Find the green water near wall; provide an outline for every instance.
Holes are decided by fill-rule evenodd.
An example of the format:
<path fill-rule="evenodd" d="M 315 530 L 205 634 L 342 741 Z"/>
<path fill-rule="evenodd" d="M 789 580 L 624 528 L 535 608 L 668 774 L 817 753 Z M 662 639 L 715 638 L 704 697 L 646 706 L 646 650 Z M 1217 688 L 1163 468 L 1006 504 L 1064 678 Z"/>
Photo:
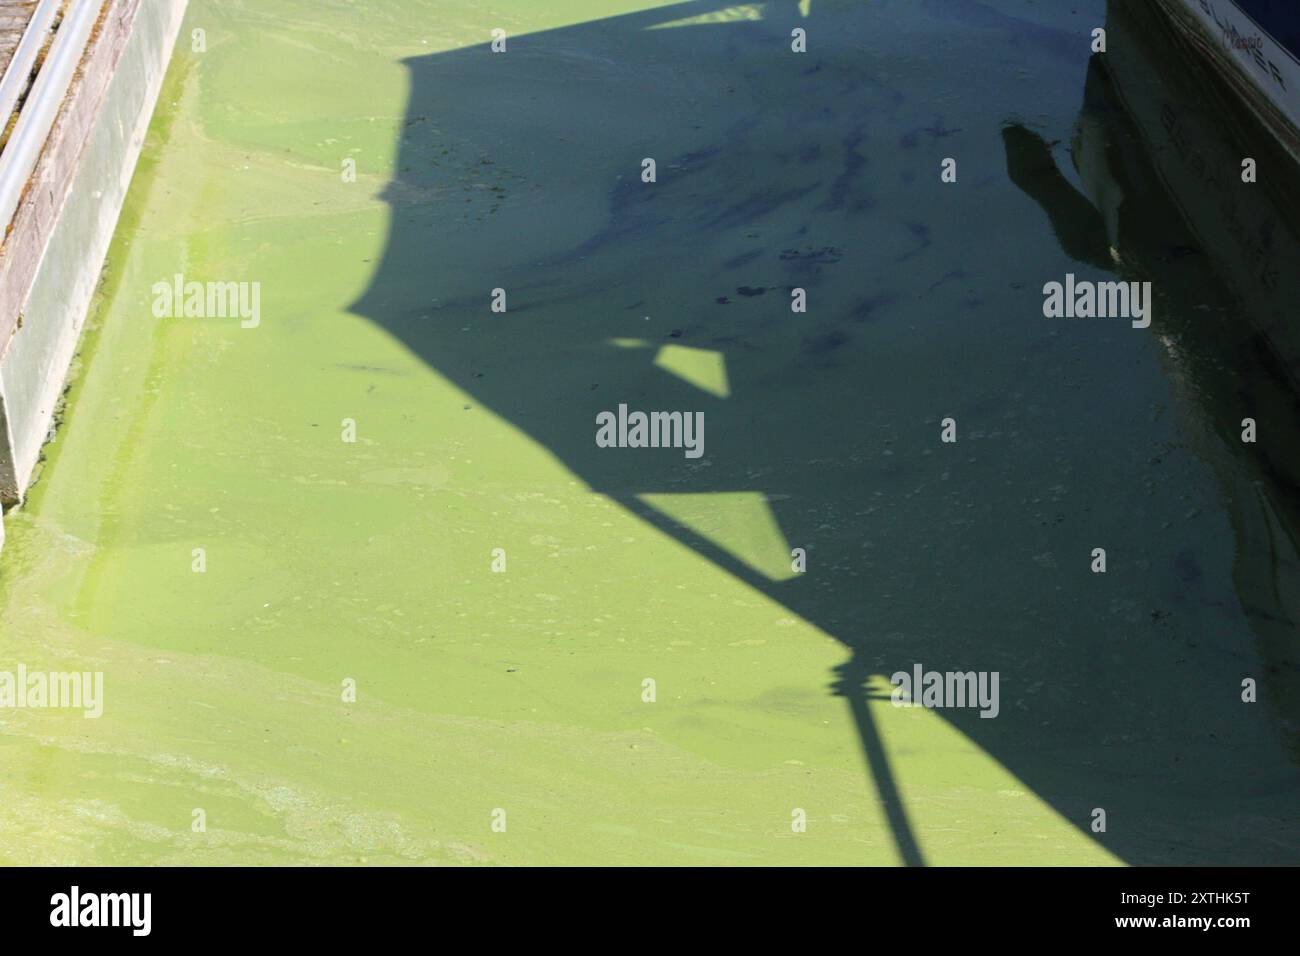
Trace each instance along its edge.
<path fill-rule="evenodd" d="M 1032 321 L 1037 277 L 1071 269 L 1041 216 L 1007 181 L 998 126 L 1015 110 L 1054 130 L 1074 122 L 1086 50 L 1070 61 L 1060 29 L 1028 19 L 957 23 L 900 5 L 874 33 L 855 5 L 607 3 L 319 2 L 193 0 L 117 237 L 59 433 L 28 503 L 11 514 L 0 582 L 0 666 L 104 672 L 104 716 L 31 709 L 0 712 L 0 863 L 400 863 L 1094 863 L 1236 859 L 1266 846 L 1295 795 L 1296 775 L 1270 711 L 1236 704 L 1238 673 L 1262 665 L 1232 596 L 1233 528 L 1211 468 L 1183 447 L 1157 356 L 1126 327 L 1058 333 Z M 618 401 L 709 410 L 707 456 L 594 459 L 592 412 Z M 886 675 L 910 662 L 1004 671 L 1002 716 L 990 721 L 889 706 Z M 153 285 L 174 276 L 261 283 L 261 322 L 152 316 Z M 796 77 L 763 56 L 801 23 L 835 50 L 824 75 Z M 962 127 L 963 191 L 914 188 Z M 523 73 L 492 90 L 483 45 L 492 27 L 505 28 Z M 661 155 L 662 201 L 647 211 L 627 198 L 642 155 Z M 781 300 L 797 281 L 820 301 L 800 327 Z M 1107 578 L 1087 574 L 1087 555 L 1099 540 L 1117 557 Z M 493 317 L 486 296 L 498 284 L 511 288 L 512 312 Z M 944 415 L 962 423 L 955 454 L 936 441 Z M 821 88 L 845 111 L 824 117 L 803 95 Z M 1218 742 L 1186 728 L 1192 710 L 1216 723 Z M 809 574 L 790 573 L 789 549 L 809 548 Z M 1089 832 L 1095 806 L 1113 815 L 1108 834 Z M 1191 552 L 1200 590 L 1178 590 Z M 989 46 L 1011 65 L 986 76 Z"/>

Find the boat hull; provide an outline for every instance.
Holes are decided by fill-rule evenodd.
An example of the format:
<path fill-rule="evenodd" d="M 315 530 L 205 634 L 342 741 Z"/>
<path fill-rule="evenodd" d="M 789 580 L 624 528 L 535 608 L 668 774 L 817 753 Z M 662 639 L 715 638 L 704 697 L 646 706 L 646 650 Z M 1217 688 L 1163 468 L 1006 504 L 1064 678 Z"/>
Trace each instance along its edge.
<path fill-rule="evenodd" d="M 1254 0 L 1255 13 L 1268 21 L 1265 26 L 1250 13 L 1251 4 L 1225 0 L 1159 0 L 1159 4 L 1182 32 L 1234 89 L 1241 98 L 1296 159 L 1300 161 L 1300 61 L 1294 48 L 1300 44 L 1300 12 L 1291 12 L 1291 8 Z"/>

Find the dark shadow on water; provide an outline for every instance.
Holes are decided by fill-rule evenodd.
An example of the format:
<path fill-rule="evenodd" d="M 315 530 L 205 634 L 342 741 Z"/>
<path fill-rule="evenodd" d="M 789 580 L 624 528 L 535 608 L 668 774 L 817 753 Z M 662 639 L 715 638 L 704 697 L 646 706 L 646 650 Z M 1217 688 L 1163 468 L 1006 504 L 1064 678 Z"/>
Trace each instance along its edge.
<path fill-rule="evenodd" d="M 883 81 L 855 39 L 879 28 L 877 5 L 815 3 L 805 19 L 794 2 L 762 3 L 763 19 L 649 28 L 730 9 L 733 3 L 709 0 L 509 38 L 505 55 L 481 46 L 410 60 L 411 92 L 395 178 L 386 191 L 393 219 L 384 260 L 355 312 L 382 325 L 440 374 L 548 450 L 586 484 L 843 643 L 850 655 L 830 686 L 845 699 L 901 860 L 915 866 L 925 861 L 868 703 L 867 681 L 923 663 L 953 670 L 986 670 L 983 628 L 1019 618 L 1032 596 L 991 593 L 987 608 L 926 600 L 938 563 L 965 553 L 975 579 L 1018 581 L 1024 557 L 962 549 L 956 505 L 904 501 L 939 429 L 875 427 L 871 414 L 916 422 L 921 372 L 857 348 L 860 331 L 906 310 L 911 291 L 854 281 L 871 268 L 906 269 L 926 252 L 939 225 L 902 219 L 887 227 L 890 185 L 875 181 L 882 149 L 905 150 L 951 134 L 961 121 L 921 114 L 904 87 Z M 1237 770 L 1218 743 L 1191 752 L 1177 779 L 1195 793 L 1182 843 L 1166 836 L 1183 824 L 1165 789 L 1132 772 L 1108 772 L 1103 749 L 1073 754 L 1044 729 L 1053 714 L 1005 703 L 997 720 L 954 709 L 938 712 L 1084 833 L 1096 805 L 1139 825 L 1113 828 L 1101 842 L 1131 863 L 1256 862 L 1265 847 L 1276 862 L 1300 862 L 1300 850 L 1268 822 L 1245 836 L 1213 823 L 1217 788 Z M 1205 453 L 1254 496 L 1236 509 L 1241 594 L 1273 672 L 1279 721 L 1291 728 L 1297 698 L 1294 606 L 1269 594 L 1295 580 L 1280 557 L 1259 552 L 1260 535 L 1295 535 L 1294 497 L 1252 484 L 1268 465 L 1246 464 L 1226 440 Z M 775 581 L 644 499 L 644 495 L 760 492 L 789 544 L 810 546 L 810 573 Z M 1012 125 L 1005 133 L 1010 179 L 1046 209 L 1065 251 L 1082 262 L 1115 270 L 1101 212 L 1057 173 L 1044 143 L 1029 129 Z M 1091 132 L 1134 159 L 1123 171 L 1142 208 L 1133 256 L 1155 281 L 1182 281 L 1165 263 L 1166 238 L 1141 231 L 1180 219 L 1109 81 L 1092 70 L 1087 90 L 1107 119 Z M 594 442 L 596 415 L 623 403 L 634 409 L 704 411 L 707 453 L 695 461 L 675 451 L 600 449 Z M 1106 667 L 1063 640 L 997 658 L 1005 695 L 1060 671 L 1075 675 L 1084 697 L 1071 706 L 1103 712 L 1115 706 Z M 1189 403 L 1224 403 L 1228 417 L 1254 401 L 1224 358 L 1218 332 L 1188 328 L 1186 350 L 1215 356 L 1190 390 Z M 730 392 L 721 397 L 656 362 L 665 349 L 717 352 L 724 359 Z M 800 324 L 789 312 L 790 289 L 803 287 L 830 321 Z M 788 57 L 791 28 L 816 29 L 816 52 Z M 1229 308 L 1227 285 L 1206 271 L 1198 289 Z M 887 574 L 863 547 L 874 537 L 893 555 Z M 650 187 L 638 178 L 643 157 L 656 158 L 659 181 Z M 1035 27 L 1045 49 L 1067 48 L 1062 33 Z M 893 524 L 881 529 L 878 495 L 898 504 Z M 1295 787 L 1295 776 L 1275 769 L 1265 787 Z M 488 311 L 496 287 L 508 293 L 506 314 Z M 1300 474 L 1286 461 L 1273 463 L 1278 475 Z M 1152 742 L 1152 767 L 1166 758 Z"/>

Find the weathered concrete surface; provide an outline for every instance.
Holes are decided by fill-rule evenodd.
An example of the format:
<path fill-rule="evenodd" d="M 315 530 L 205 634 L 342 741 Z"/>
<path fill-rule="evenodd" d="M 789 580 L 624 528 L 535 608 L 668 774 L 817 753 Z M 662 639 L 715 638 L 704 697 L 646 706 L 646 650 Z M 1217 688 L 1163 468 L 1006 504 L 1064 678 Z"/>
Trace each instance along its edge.
<path fill-rule="evenodd" d="M 0 75 L 2 75 L 21 39 L 37 0 L 0 0 Z"/>
<path fill-rule="evenodd" d="M 0 254 L 0 398 L 6 429 L 0 433 L 0 500 L 10 504 L 21 499 L 50 430 L 62 388 L 136 162 L 187 0 L 112 0 L 106 6 L 75 82 L 67 97 Z"/>

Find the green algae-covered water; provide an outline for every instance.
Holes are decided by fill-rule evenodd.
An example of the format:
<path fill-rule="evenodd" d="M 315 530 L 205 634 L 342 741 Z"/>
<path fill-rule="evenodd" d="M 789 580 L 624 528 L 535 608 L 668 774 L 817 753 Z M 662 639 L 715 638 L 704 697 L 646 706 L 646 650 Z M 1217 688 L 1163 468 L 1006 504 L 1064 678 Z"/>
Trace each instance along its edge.
<path fill-rule="evenodd" d="M 1235 307 L 1219 284 L 1191 302 L 1162 297 L 1153 326 L 1043 319 L 1039 287 L 1072 271 L 1108 277 L 1069 243 L 1036 183 L 1080 182 L 1069 161 L 1102 4 L 942 3 L 390 0 L 192 0 L 54 443 L 29 501 L 6 516 L 9 538 L 0 566 L 0 669 L 103 672 L 104 715 L 36 708 L 0 710 L 0 862 L 15 864 L 1072 864 L 1297 862 L 1296 655 L 1282 497 L 1215 432 L 1215 401 L 1160 342 L 1201 347 L 1182 322 Z M 595 415 L 618 406 L 705 412 L 705 453 L 596 447 Z M 1000 714 L 891 707 L 889 674 L 924 667 L 1001 674 Z M 184 280 L 259 283 L 260 319 L 155 316 L 155 286 Z M 942 158 L 958 158 L 958 183 L 939 181 Z M 1108 550 L 1107 574 L 1089 572 L 1093 548 Z M 1253 677 L 1262 699 L 1243 704 L 1240 681 Z M 794 28 L 807 31 L 808 53 L 790 52 Z M 793 288 L 807 291 L 807 313 L 790 312 Z M 952 417 L 959 441 L 940 442 L 941 419 Z"/>

